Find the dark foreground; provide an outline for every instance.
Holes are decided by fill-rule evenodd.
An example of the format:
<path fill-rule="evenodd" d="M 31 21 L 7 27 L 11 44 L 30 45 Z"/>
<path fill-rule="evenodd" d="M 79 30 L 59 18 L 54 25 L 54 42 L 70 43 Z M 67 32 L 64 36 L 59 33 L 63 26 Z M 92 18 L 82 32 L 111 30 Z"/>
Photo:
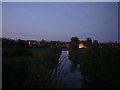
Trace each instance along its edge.
<path fill-rule="evenodd" d="M 80 49 L 73 51 L 70 52 L 70 56 L 71 60 L 76 62 L 81 66 L 81 70 L 85 71 L 84 72 L 93 76 L 100 80 L 102 83 L 102 81 L 106 83 L 110 86 L 114 88 L 120 88 L 120 69 L 119 71 L 120 67 L 120 57 L 119 52 L 120 54 L 120 49 L 115 47 L 107 46 L 98 46 L 94 47 L 85 49 Z"/>
<path fill-rule="evenodd" d="M 86 49 L 80 49 L 69 54 L 69 51 L 62 51 L 58 48 L 43 47 L 39 48 L 32 48 L 12 47 L 4 47 L 3 50 L 2 71 L 3 77 L 2 88 L 4 89 L 9 88 L 43 88 L 41 89 L 48 88 L 119 88 L 120 78 L 120 71 L 119 73 L 120 64 L 119 59 L 120 61 L 119 50 L 119 49 L 107 47 L 100 48 L 98 47 Z"/>
<path fill-rule="evenodd" d="M 2 83 L 2 87 L 3 89 L 10 88 L 39 88 L 52 87 L 55 85 L 52 83 L 52 79 L 50 78 L 51 72 L 52 69 L 57 65 L 60 53 L 61 53 L 60 49 L 56 48 L 43 47 L 41 48 L 31 48 L 13 47 L 5 47 L 7 48 L 3 48 L 3 54 L 2 52 L 3 57 L 2 62 L 2 74 L 3 78 Z"/>

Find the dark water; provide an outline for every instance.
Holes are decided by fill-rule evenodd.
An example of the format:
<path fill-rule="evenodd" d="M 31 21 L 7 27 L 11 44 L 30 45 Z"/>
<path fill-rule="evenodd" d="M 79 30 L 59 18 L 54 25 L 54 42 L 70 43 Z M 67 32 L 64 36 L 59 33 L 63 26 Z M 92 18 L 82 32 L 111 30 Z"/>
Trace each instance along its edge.
<path fill-rule="evenodd" d="M 59 63 L 56 69 L 55 70 L 56 74 L 55 75 L 56 78 L 55 79 L 56 88 L 101 88 L 106 87 L 104 88 L 109 88 L 109 86 L 104 83 L 99 81 L 94 78 L 89 76 L 90 75 L 84 75 L 84 74 L 80 69 L 80 65 L 79 65 L 76 63 L 70 60 L 69 59 L 69 52 L 67 51 L 62 51 L 61 55 L 59 59 Z"/>

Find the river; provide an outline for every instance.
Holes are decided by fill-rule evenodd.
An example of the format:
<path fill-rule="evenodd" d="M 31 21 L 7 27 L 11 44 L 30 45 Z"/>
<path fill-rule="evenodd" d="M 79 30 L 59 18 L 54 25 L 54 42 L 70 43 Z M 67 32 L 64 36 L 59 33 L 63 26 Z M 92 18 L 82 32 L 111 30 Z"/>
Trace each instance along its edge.
<path fill-rule="evenodd" d="M 94 81 L 92 76 L 92 78 L 90 77 L 88 76 L 90 75 L 83 75 L 83 72 L 81 72 L 80 65 L 70 60 L 69 59 L 69 52 L 67 51 L 62 51 L 61 55 L 59 59 L 59 63 L 58 65 L 55 69 L 55 78 L 54 78 L 55 80 L 56 88 L 94 88 L 99 87 L 97 88 L 104 87 L 110 87 L 108 86 L 102 82 L 99 82 L 95 80 Z"/>

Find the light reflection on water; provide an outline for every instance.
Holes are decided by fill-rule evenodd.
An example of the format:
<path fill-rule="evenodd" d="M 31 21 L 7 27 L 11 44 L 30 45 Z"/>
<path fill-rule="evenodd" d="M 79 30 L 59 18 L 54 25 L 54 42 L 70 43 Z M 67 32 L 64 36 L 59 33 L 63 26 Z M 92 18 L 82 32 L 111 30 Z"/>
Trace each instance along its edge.
<path fill-rule="evenodd" d="M 64 88 L 62 87 L 67 88 L 80 88 L 81 86 L 82 80 L 83 78 L 79 70 L 80 66 L 74 62 L 70 61 L 68 57 L 69 53 L 68 51 L 62 51 L 62 53 L 59 60 L 59 64 L 57 68 L 57 74 L 56 78 L 57 76 L 56 80 L 57 80 L 59 84 L 58 84 L 57 88 Z"/>
<path fill-rule="evenodd" d="M 56 86 L 56 88 L 97 88 L 95 87 L 99 88 L 103 87 L 107 88 L 105 87 L 109 88 L 110 87 L 106 85 L 102 82 L 100 82 L 96 81 L 95 77 L 93 80 L 93 77 L 89 77 L 89 75 L 84 75 L 83 77 L 83 74 L 85 73 L 81 72 L 80 67 L 81 66 L 76 63 L 70 60 L 69 59 L 69 51 L 62 51 L 61 55 L 59 59 L 59 63 L 57 67 L 55 68 L 54 73 L 55 71 L 54 76 L 54 78 Z"/>

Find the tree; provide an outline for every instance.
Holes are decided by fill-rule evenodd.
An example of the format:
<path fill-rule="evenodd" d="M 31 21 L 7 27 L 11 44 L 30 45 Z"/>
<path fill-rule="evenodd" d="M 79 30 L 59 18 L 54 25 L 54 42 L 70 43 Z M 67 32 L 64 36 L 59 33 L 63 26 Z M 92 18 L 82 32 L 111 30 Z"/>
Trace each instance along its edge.
<path fill-rule="evenodd" d="M 92 43 L 92 39 L 90 37 L 86 39 L 86 43 L 88 44 Z"/>
<path fill-rule="evenodd" d="M 70 49 L 73 50 L 77 50 L 78 48 L 79 42 L 79 38 L 77 37 L 72 37 L 70 43 Z"/>
<path fill-rule="evenodd" d="M 77 37 L 72 37 L 70 43 L 69 56 L 70 59 L 73 60 L 78 60 L 79 56 L 78 50 L 79 48 L 79 38 Z"/>
<path fill-rule="evenodd" d="M 12 39 L 6 38 L 2 38 L 2 47 L 10 46 L 15 45 L 16 45 L 16 41 Z"/>
<path fill-rule="evenodd" d="M 93 41 L 94 44 L 98 44 L 98 41 L 96 40 Z"/>
<path fill-rule="evenodd" d="M 28 46 L 26 42 L 23 40 L 18 39 L 17 41 L 17 45 L 23 47 L 27 47 Z"/>

